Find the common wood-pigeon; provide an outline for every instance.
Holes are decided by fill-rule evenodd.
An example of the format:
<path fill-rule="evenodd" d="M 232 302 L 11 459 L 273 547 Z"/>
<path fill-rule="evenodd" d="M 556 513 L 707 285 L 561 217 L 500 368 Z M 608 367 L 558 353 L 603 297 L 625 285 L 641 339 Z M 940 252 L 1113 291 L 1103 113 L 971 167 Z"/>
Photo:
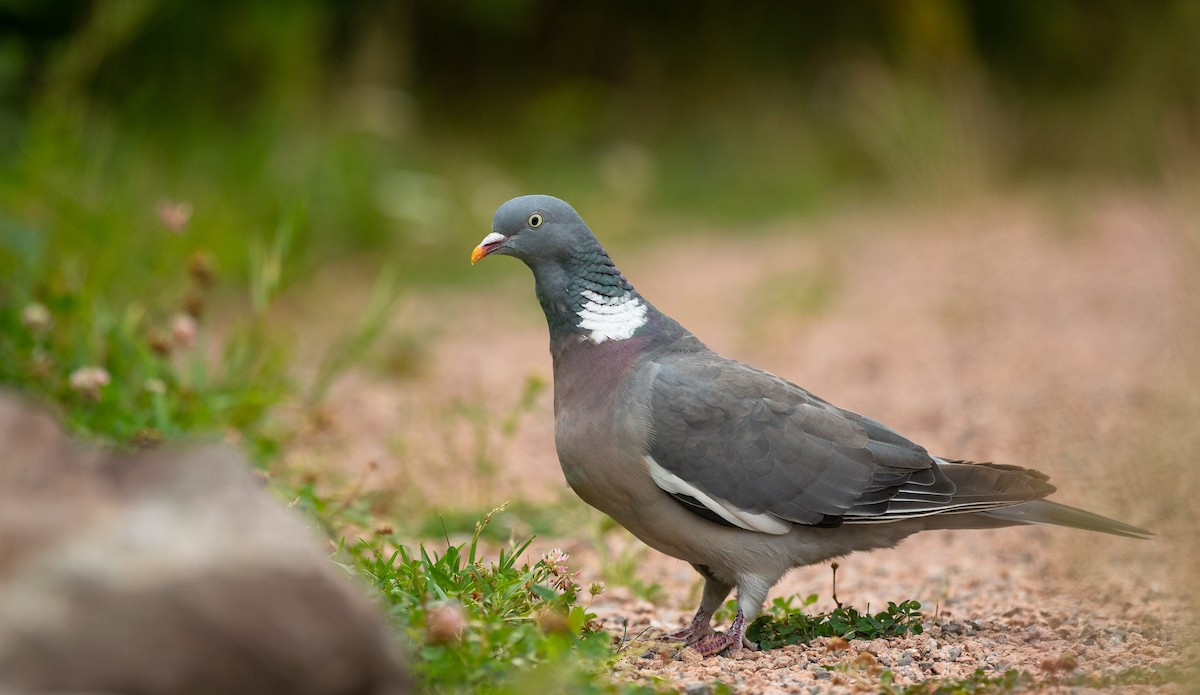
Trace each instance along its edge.
<path fill-rule="evenodd" d="M 817 563 L 855 551 L 890 547 L 914 532 L 932 529 L 992 528 L 1022 524 L 1052 524 L 1139 538 L 1151 536 L 1146 530 L 1043 499 L 1055 490 L 1044 473 L 1017 466 L 957 461 L 937 457 L 879 422 L 837 407 L 778 376 L 716 354 L 677 322 L 656 309 L 632 287 L 570 204 L 552 197 L 532 194 L 505 202 L 495 214 L 493 229 L 471 253 L 472 263 L 492 254 L 514 256 L 529 266 L 535 276 L 535 291 L 548 323 L 553 364 L 556 449 L 567 482 L 584 501 L 605 513 L 651 547 L 692 564 L 705 580 L 701 604 L 690 625 L 668 637 L 688 643 L 705 656 L 750 645 L 744 629 L 758 614 L 770 588 L 791 568 Z M 719 634 L 710 627 L 713 614 L 736 585 L 738 612 L 729 631 Z"/>

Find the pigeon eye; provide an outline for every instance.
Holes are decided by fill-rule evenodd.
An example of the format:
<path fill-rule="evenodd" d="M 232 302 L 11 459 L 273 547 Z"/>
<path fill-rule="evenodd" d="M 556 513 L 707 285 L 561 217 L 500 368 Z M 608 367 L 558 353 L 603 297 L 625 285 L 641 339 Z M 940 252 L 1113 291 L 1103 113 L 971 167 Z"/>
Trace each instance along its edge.
<path fill-rule="evenodd" d="M 538 212 L 533 212 L 528 219 L 528 226 L 533 229 L 539 228 L 544 223 L 544 217 L 542 213 Z"/>

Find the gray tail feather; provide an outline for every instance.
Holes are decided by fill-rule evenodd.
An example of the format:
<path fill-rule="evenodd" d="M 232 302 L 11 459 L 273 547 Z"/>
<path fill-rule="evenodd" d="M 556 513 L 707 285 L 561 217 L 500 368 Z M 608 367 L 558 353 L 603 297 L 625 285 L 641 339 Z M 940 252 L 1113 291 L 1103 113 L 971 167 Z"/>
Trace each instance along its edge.
<path fill-rule="evenodd" d="M 1075 528 L 1133 538 L 1148 539 L 1155 535 L 1150 531 L 1092 513 L 1084 510 L 1045 500 L 1034 500 L 1007 507 L 977 513 L 981 515 L 1024 524 L 1048 524 Z"/>

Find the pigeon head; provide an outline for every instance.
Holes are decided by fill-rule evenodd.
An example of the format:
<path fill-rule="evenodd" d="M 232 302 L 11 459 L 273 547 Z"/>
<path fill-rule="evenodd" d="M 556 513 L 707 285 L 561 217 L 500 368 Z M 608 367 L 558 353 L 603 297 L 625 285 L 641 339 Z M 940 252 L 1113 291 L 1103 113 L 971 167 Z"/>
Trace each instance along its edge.
<path fill-rule="evenodd" d="M 471 253 L 472 264 L 491 254 L 513 256 L 523 261 L 534 273 L 535 291 L 546 316 L 553 345 L 563 345 L 574 337 L 595 344 L 628 339 L 641 332 L 658 314 L 635 290 L 620 272 L 576 211 L 564 201 L 546 195 L 529 195 L 512 199 L 502 205 L 495 214 L 492 230 Z M 664 317 L 658 323 L 664 326 L 674 324 Z"/>
<path fill-rule="evenodd" d="M 554 197 L 542 195 L 528 195 L 509 200 L 498 209 L 493 220 L 492 230 L 472 252 L 471 259 L 473 264 L 491 254 L 514 256 L 533 268 L 543 261 L 562 262 L 583 248 L 599 246 L 594 236 L 578 214 L 568 203 Z"/>

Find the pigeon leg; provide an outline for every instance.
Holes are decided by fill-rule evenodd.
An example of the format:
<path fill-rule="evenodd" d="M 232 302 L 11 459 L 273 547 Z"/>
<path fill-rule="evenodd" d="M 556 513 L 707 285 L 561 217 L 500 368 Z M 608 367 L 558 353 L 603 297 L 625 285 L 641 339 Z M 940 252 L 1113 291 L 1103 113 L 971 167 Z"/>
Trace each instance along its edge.
<path fill-rule="evenodd" d="M 693 648 L 705 657 L 717 654 L 727 649 L 735 653 L 743 648 L 757 650 L 758 646 L 748 640 L 745 636 L 746 627 L 757 617 L 768 592 L 774 581 L 752 576 L 741 576 L 738 583 L 738 611 L 728 631 L 721 634 L 713 634 L 694 644 Z"/>
<path fill-rule="evenodd" d="M 711 624 L 712 613 L 699 609 L 688 626 L 677 631 L 665 635 L 659 639 L 670 641 L 683 641 L 687 646 L 714 634 Z"/>
<path fill-rule="evenodd" d="M 692 565 L 704 577 L 705 583 L 701 604 L 690 624 L 682 629 L 664 636 L 663 640 L 683 641 L 687 646 L 702 640 L 714 634 L 711 624 L 711 618 L 721 605 L 732 590 L 732 586 L 724 583 L 715 578 L 705 565 Z"/>
<path fill-rule="evenodd" d="M 732 652 L 738 652 L 743 646 L 752 649 L 757 649 L 758 647 L 747 641 L 744 636 L 746 624 L 743 612 L 739 609 L 733 622 L 727 632 L 718 634 L 711 634 L 693 645 L 695 650 L 705 657 L 717 654 L 728 649 Z"/>

